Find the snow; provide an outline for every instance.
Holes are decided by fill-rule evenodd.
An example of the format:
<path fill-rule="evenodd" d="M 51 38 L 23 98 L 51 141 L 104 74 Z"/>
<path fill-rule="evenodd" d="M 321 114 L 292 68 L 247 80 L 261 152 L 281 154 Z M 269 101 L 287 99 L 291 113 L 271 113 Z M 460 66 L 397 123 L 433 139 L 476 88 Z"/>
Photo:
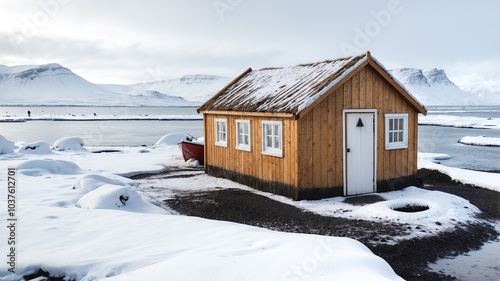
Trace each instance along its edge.
<path fill-rule="evenodd" d="M 0 267 L 0 280 L 20 280 L 22 275 L 32 273 L 39 268 L 49 272 L 52 276 L 62 276 L 77 280 L 213 280 L 382 280 L 401 280 L 384 260 L 372 254 L 366 246 L 352 239 L 301 234 L 285 233 L 234 223 L 177 215 L 158 207 L 162 203 L 142 192 L 129 180 L 116 175 L 161 171 L 167 166 L 186 167 L 176 146 L 148 148 L 149 153 L 138 153 L 145 148 L 121 148 L 119 153 L 91 153 L 75 154 L 64 150 L 45 155 L 12 153 L 0 155 L 0 169 L 5 171 L 8 166 L 17 166 L 17 192 L 18 202 L 17 213 L 19 228 L 16 239 L 23 242 L 16 249 L 20 262 L 16 266 L 16 274 L 10 274 L 5 266 Z M 195 178 L 171 179 L 189 185 L 191 189 L 205 188 L 206 183 Z M 6 194 L 3 188 L 0 204 L 6 210 Z M 6 212 L 0 212 L 0 220 L 5 221 L 7 217 Z M 6 241 L 5 232 L 0 232 L 0 239 Z M 2 176 L 0 185 L 6 186 L 6 179 Z"/>
<path fill-rule="evenodd" d="M 174 120 L 203 120 L 203 117 L 200 115 L 118 115 L 100 115 L 96 116 L 90 115 L 64 115 L 48 114 L 39 115 L 30 117 L 22 116 L 8 115 L 4 116 L 0 116 L 0 122 L 23 122 L 35 120 L 62 121 L 117 121 L 140 120 L 155 120 L 159 121 Z"/>
<path fill-rule="evenodd" d="M 19 153 L 28 154 L 51 154 L 53 153 L 49 146 L 46 142 L 42 141 L 37 141 L 37 142 L 21 145 L 18 151 Z"/>
<path fill-rule="evenodd" d="M 11 141 L 6 139 L 6 138 L 1 135 L 0 136 L 0 154 L 6 154 L 11 153 L 13 152 L 15 147 L 14 142 Z"/>
<path fill-rule="evenodd" d="M 12 275 L 5 267 L 0 267 L 0 280 L 19 280 L 22 275 L 32 273 L 40 267 L 55 276 L 63 276 L 78 280 L 325 280 L 401 280 L 384 260 L 372 254 L 367 247 L 353 239 L 302 234 L 285 233 L 239 224 L 178 215 L 162 205 L 163 200 L 171 198 L 180 192 L 215 190 L 222 188 L 239 188 L 267 196 L 272 199 L 323 215 L 391 223 L 407 223 L 413 230 L 411 234 L 388 240 L 390 244 L 397 240 L 439 234 L 461 223 L 473 222 L 479 210 L 468 201 L 450 194 L 411 187 L 398 191 L 379 194 L 385 201 L 360 206 L 344 203 L 344 196 L 314 201 L 296 201 L 277 195 L 261 192 L 228 180 L 209 176 L 200 171 L 185 171 L 191 164 L 183 161 L 178 147 L 165 135 L 163 145 L 148 148 L 120 147 L 113 153 L 75 153 L 71 151 L 54 151 L 48 154 L 25 154 L 16 149 L 0 156 L 0 170 L 17 165 L 18 199 L 17 215 L 19 224 L 18 239 L 22 242 L 16 250 L 20 261 L 16 268 L 16 274 Z M 479 186 L 488 185 L 499 188 L 500 175 L 446 167 L 427 160 L 446 159 L 446 154 L 419 154 L 419 167 L 438 169 L 460 180 L 464 178 Z M 122 176 L 164 171 L 166 167 L 175 167 L 180 171 L 171 173 L 174 177 L 134 181 Z M 413 213 L 400 212 L 393 209 L 408 205 L 426 205 L 429 210 Z M 4 188 L 0 195 L 0 208 L 6 209 L 6 192 Z M 0 220 L 5 221 L 8 213 L 0 211 Z M 77 139 L 67 138 L 69 144 L 80 144 Z M 143 192 L 153 186 L 159 193 Z M 88 147 L 89 150 L 105 150 L 105 147 Z M 1 177 L 0 185 L 6 186 L 6 178 Z M 0 232 L 0 240 L 6 240 L 5 232 Z"/>
<path fill-rule="evenodd" d="M 177 133 L 173 134 L 169 134 L 164 136 L 154 144 L 155 147 L 167 145 L 176 145 L 182 140 L 184 140 L 190 137 L 189 135 L 182 133 Z"/>
<path fill-rule="evenodd" d="M 366 56 L 360 60 L 353 66 L 346 71 L 345 71 L 338 77 L 322 90 L 313 96 L 309 98 L 303 103 L 298 107 L 298 112 L 300 112 L 309 106 L 315 101 L 319 98 L 344 78 L 350 73 L 367 60 Z M 353 56 L 351 60 L 355 58 L 355 56 Z"/>
<path fill-rule="evenodd" d="M 418 169 L 424 168 L 432 170 L 436 170 L 449 176 L 453 179 L 462 183 L 467 184 L 475 185 L 476 186 L 493 190 L 500 192 L 500 173 L 493 173 L 470 170 L 462 169 L 453 167 L 449 167 L 444 165 L 434 163 L 426 159 L 418 158 Z"/>
<path fill-rule="evenodd" d="M 215 110 L 249 111 L 264 112 L 287 113 L 293 113 L 297 111 L 299 107 L 303 109 L 304 103 L 312 102 L 309 98 L 319 97 L 318 94 L 322 94 L 326 91 L 324 87 L 332 87 L 334 83 L 324 84 L 336 75 L 341 75 L 345 72 L 352 71 L 352 66 L 348 69 L 344 67 L 350 62 L 366 59 L 359 56 L 329 61 L 325 61 L 312 64 L 306 64 L 287 67 L 271 68 L 265 68 L 258 70 L 252 70 L 247 72 L 239 79 L 232 84 L 224 91 L 217 95 L 215 100 L 199 108 L 201 111 L 206 110 Z M 336 84 L 339 80 L 334 81 Z"/>
<path fill-rule="evenodd" d="M 117 209 L 134 212 L 153 213 L 166 213 L 166 211 L 158 207 L 147 201 L 144 201 L 142 197 L 135 191 L 127 187 L 111 184 L 105 184 L 89 192 L 80 198 L 76 204 L 76 206 L 84 209 Z"/>
<path fill-rule="evenodd" d="M 461 143 L 470 145 L 489 146 L 500 146 L 500 138 L 491 137 L 479 136 L 465 136 L 458 141 Z"/>
<path fill-rule="evenodd" d="M 200 103 L 194 103 L 177 96 L 171 96 L 161 93 L 144 89 L 142 90 L 136 90 L 122 91 L 117 87 L 97 85 L 92 83 L 77 75 L 70 70 L 58 64 L 47 64 L 43 65 L 0 66 L 0 93 L 2 105 L 81 105 L 96 106 L 110 105 L 119 106 L 145 106 L 149 105 L 162 106 L 195 106 Z"/>
<path fill-rule="evenodd" d="M 419 115 L 418 122 L 419 125 L 434 125 L 454 127 L 467 128 L 473 128 L 500 129 L 500 118 L 489 118 L 479 117 L 463 116 L 441 115 L 426 115 L 428 116 Z"/>
<path fill-rule="evenodd" d="M 438 160 L 446 160 L 452 158 L 449 155 L 440 153 L 428 153 L 418 152 L 418 158 L 420 159 L 424 159 L 438 164 L 441 162 Z"/>
<path fill-rule="evenodd" d="M 59 151 L 84 152 L 88 152 L 88 150 L 83 147 L 85 145 L 83 140 L 79 137 L 65 137 L 67 138 L 62 138 L 54 142 L 53 147 L 54 150 Z"/>
<path fill-rule="evenodd" d="M 199 103 L 203 103 L 209 99 L 217 93 L 234 79 L 234 77 L 226 77 L 210 75 L 186 75 L 181 77 L 165 80 L 129 85 L 127 86 L 140 91 L 147 90 L 156 91 L 173 96 L 179 96 L 187 100 Z"/>

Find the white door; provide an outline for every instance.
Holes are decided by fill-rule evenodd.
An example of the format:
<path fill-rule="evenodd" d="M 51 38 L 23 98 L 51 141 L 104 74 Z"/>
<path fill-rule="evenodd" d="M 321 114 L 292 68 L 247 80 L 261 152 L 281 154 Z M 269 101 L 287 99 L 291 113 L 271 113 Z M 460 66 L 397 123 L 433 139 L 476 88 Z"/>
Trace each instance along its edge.
<path fill-rule="evenodd" d="M 346 113 L 345 135 L 347 139 L 346 142 L 346 166 L 347 170 L 346 175 L 346 195 L 353 195 L 357 194 L 370 193 L 375 191 L 374 162 L 374 113 Z"/>

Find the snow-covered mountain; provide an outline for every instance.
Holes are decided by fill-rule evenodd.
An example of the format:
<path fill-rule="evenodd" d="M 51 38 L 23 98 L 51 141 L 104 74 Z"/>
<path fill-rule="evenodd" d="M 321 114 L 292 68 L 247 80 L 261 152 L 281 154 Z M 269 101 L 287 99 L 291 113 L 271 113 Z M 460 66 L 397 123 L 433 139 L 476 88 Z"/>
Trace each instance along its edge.
<path fill-rule="evenodd" d="M 209 75 L 188 75 L 178 78 L 166 80 L 128 85 L 104 84 L 94 84 L 77 75 L 70 70 L 58 64 L 35 65 L 13 66 L 0 65 L 0 105 L 67 105 L 112 106 L 197 106 L 209 99 L 234 78 Z M 427 106 L 448 105 L 500 105 L 500 95 L 472 87 L 468 87 L 466 91 L 456 86 L 447 76 L 443 70 L 435 69 L 424 69 L 402 68 L 389 71 L 396 78 L 422 103 Z"/>
<path fill-rule="evenodd" d="M 422 103 L 426 106 L 454 106 L 459 105 L 463 106 L 472 105 L 500 105 L 500 97 L 496 96 L 484 96 L 474 92 L 465 91 L 456 86 L 447 76 L 444 70 L 435 68 L 431 69 L 402 68 L 389 70 L 390 73 L 397 79 Z"/>
<path fill-rule="evenodd" d="M 191 101 L 203 103 L 209 99 L 229 83 L 234 79 L 234 78 L 210 75 L 188 75 L 181 77 L 172 79 L 153 82 L 134 84 L 130 86 L 138 90 L 151 90 L 174 96 L 180 96 Z"/>
<path fill-rule="evenodd" d="M 67 105 L 112 106 L 191 106 L 200 104 L 188 101 L 180 97 L 174 97 L 151 91 L 139 91 L 132 89 L 126 90 L 127 86 L 120 86 L 114 87 L 110 85 L 104 87 L 92 83 L 77 75 L 70 70 L 58 64 L 47 64 L 43 65 L 6 66 L 0 64 L 0 105 Z"/>

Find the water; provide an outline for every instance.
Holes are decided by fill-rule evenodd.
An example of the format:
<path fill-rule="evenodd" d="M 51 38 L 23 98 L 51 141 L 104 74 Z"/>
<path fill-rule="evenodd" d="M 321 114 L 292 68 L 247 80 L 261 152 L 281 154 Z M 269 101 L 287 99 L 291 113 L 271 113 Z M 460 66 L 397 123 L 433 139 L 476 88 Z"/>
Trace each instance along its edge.
<path fill-rule="evenodd" d="M 446 160 L 440 160 L 443 165 L 461 168 L 486 171 L 491 171 L 493 170 L 500 171 L 500 147 L 476 146 L 458 143 L 458 140 L 466 136 L 473 136 L 500 137 L 500 130 L 490 129 L 474 129 L 434 126 L 419 126 L 418 147 L 418 152 L 439 153 L 444 153 L 449 155 L 453 158 Z"/>
<path fill-rule="evenodd" d="M 496 281 L 500 280 L 500 241 L 487 242 L 478 251 L 471 251 L 463 255 L 451 258 L 446 258 L 438 260 L 437 262 L 429 265 L 429 266 L 434 272 L 438 272 L 454 276 L 461 281 L 475 280 L 490 281 Z M 498 222 L 496 226 L 498 232 L 500 230 L 500 225 Z"/>
<path fill-rule="evenodd" d="M 6 122 L 0 122 L 0 134 L 12 141 L 19 141 L 32 142 L 40 140 L 52 144 L 59 138 L 71 136 L 77 136 L 82 138 L 87 146 L 131 146 L 152 145 L 163 136 L 172 133 L 188 133 L 195 136 L 203 136 L 203 122 L 199 120 L 195 121 L 154 121 L 135 120 L 131 121 L 39 121 L 17 122 L 10 123 Z M 29 109 L 32 116 L 45 114 L 68 115 L 102 115 L 191 115 L 197 114 L 195 108 L 145 107 L 0 107 L 0 115 L 26 116 Z"/>

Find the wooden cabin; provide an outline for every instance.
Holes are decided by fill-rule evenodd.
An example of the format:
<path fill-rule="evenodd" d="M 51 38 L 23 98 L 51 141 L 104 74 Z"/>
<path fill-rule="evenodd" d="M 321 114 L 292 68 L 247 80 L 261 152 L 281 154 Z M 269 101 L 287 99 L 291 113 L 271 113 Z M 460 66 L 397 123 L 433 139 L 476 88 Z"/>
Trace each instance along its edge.
<path fill-rule="evenodd" d="M 298 200 L 352 195 L 395 190 L 417 184 L 417 157 L 418 113 L 426 114 L 426 110 L 399 82 L 395 80 L 381 64 L 367 52 L 363 55 L 289 67 L 267 68 L 256 70 L 248 69 L 197 109 L 204 117 L 205 153 L 205 172 L 213 176 L 227 178 L 260 190 L 282 195 Z"/>

